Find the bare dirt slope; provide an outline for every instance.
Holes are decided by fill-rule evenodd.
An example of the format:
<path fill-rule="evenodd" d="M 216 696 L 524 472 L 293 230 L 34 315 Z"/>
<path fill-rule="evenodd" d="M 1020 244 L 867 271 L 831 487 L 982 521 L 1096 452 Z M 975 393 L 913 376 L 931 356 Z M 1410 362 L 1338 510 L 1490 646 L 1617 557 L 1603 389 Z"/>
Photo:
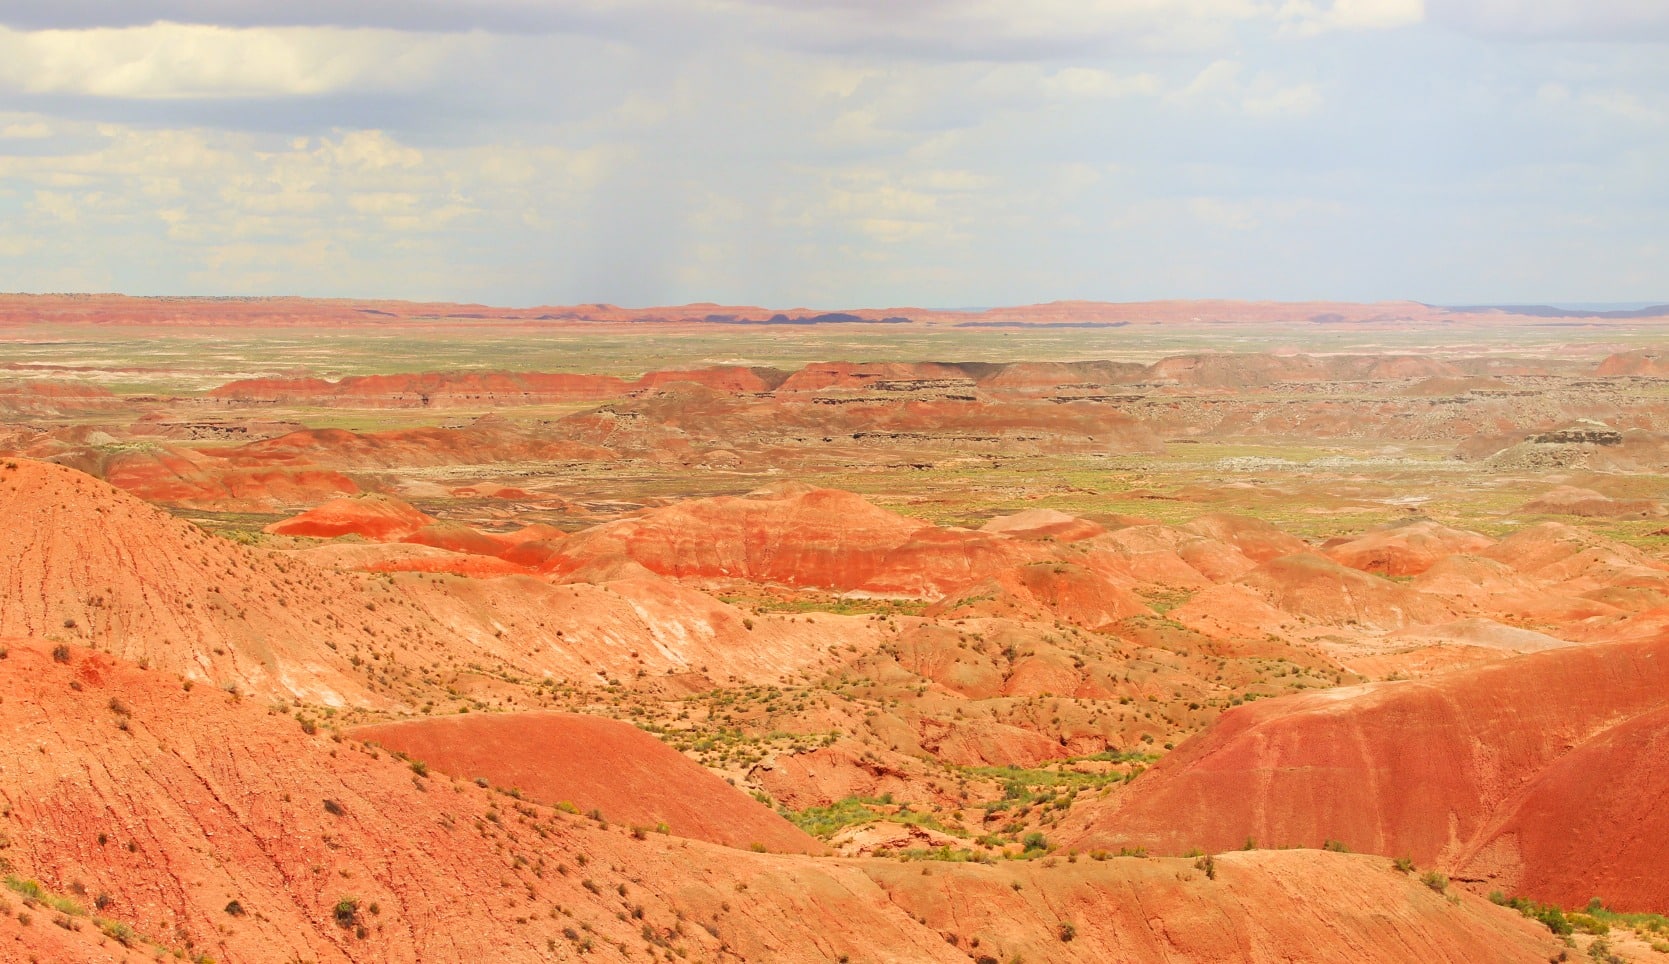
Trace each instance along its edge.
<path fill-rule="evenodd" d="M 500 787 L 517 789 L 531 799 L 550 804 L 569 802 L 582 811 L 600 810 L 607 820 L 645 828 L 664 826 L 673 834 L 746 849 L 758 845 L 773 851 L 821 853 L 824 845 L 653 736 L 629 724 L 599 717 L 562 713 L 515 713 L 511 714 L 473 714 L 389 723 L 357 728 L 347 735 L 404 753 L 450 775 L 465 779 L 483 778 Z"/>
<path fill-rule="evenodd" d="M 1448 900 L 1373 858 L 1328 854 L 1245 854 L 1220 859 L 1213 879 L 1187 861 L 1121 860 L 994 867 L 922 866 L 748 853 L 650 833 L 646 838 L 414 768 L 348 738 L 334 740 L 268 708 L 77 649 L 56 660 L 42 644 L 12 640 L 0 665 L 0 741 L 7 867 L 55 894 L 86 893 L 105 916 L 169 947 L 235 961 L 533 961 L 638 957 L 651 946 L 677 949 L 693 960 L 818 961 L 966 961 L 979 955 L 1065 961 L 1402 960 L 1531 962 L 1546 959 L 1553 944 L 1535 924 L 1471 896 Z"/>
<path fill-rule="evenodd" d="M 1629 868 L 1660 865 L 1669 854 L 1660 837 L 1641 832 L 1637 810 L 1664 792 L 1660 771 L 1651 761 L 1669 688 L 1669 639 L 1558 648 L 1409 682 L 1382 683 L 1264 701 L 1230 711 L 1106 804 L 1085 812 L 1075 843 L 1081 846 L 1141 845 L 1176 853 L 1196 846 L 1215 851 L 1237 848 L 1249 839 L 1265 846 L 1320 846 L 1329 839 L 1359 850 L 1457 867 L 1471 860 L 1482 870 L 1492 867 L 1515 884 L 1549 880 L 1549 891 L 1613 899 L 1651 897 L 1663 911 L 1661 888 L 1631 879 Z M 1583 826 L 1601 857 L 1588 856 L 1557 834 Z M 1502 837 L 1522 837 L 1522 851 L 1510 854 L 1489 847 Z M 1606 814 L 1620 823 L 1605 830 Z"/>

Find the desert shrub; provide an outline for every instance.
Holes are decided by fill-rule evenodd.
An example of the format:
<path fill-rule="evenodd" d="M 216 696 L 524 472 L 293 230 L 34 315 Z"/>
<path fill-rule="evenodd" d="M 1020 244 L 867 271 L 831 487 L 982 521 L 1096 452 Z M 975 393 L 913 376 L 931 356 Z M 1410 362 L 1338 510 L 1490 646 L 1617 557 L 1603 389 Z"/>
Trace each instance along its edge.
<path fill-rule="evenodd" d="M 111 921 L 102 921 L 99 928 L 103 934 L 124 947 L 132 947 L 138 942 L 138 938 L 132 928 L 123 923 Z"/>
<path fill-rule="evenodd" d="M 60 663 L 69 663 L 71 653 L 67 645 L 59 644 L 51 651 L 51 655 L 54 660 Z"/>
<path fill-rule="evenodd" d="M 1422 875 L 1421 880 L 1427 887 L 1438 893 L 1443 893 L 1448 889 L 1449 879 L 1440 872 L 1433 870 Z"/>
<path fill-rule="evenodd" d="M 356 898 L 344 897 L 337 902 L 333 909 L 333 919 L 338 926 L 344 929 L 354 928 L 358 923 L 359 902 Z"/>
<path fill-rule="evenodd" d="M 1393 862 L 1394 869 L 1404 874 L 1410 874 L 1416 869 L 1411 857 L 1396 857 Z"/>
<path fill-rule="evenodd" d="M 1570 935 L 1574 929 L 1570 921 L 1561 909 L 1556 906 L 1542 904 L 1520 897 L 1506 898 L 1497 891 L 1489 895 L 1490 899 L 1497 904 L 1515 909 L 1524 916 L 1542 923 L 1554 934 L 1562 936 Z"/>
<path fill-rule="evenodd" d="M 1074 923 L 1062 921 L 1059 926 L 1059 939 L 1063 942 L 1070 942 L 1076 937 L 1076 929 Z"/>
<path fill-rule="evenodd" d="M 1216 864 L 1213 856 L 1209 855 L 1205 855 L 1197 859 L 1194 865 L 1196 869 L 1203 871 L 1208 879 L 1214 880 L 1216 877 Z"/>

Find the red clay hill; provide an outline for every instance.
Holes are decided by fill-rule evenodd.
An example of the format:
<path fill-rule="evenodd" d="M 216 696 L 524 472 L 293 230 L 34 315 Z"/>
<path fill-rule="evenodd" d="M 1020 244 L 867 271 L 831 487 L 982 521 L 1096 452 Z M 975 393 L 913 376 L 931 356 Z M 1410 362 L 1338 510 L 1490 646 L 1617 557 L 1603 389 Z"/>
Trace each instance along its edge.
<path fill-rule="evenodd" d="M 1382 683 L 1269 700 L 1231 710 L 1086 819 L 1072 841 L 1079 846 L 1144 846 L 1172 854 L 1196 847 L 1217 851 L 1238 848 L 1250 839 L 1266 846 L 1319 846 L 1331 839 L 1358 850 L 1412 859 L 1506 883 L 1517 892 L 1584 903 L 1592 895 L 1628 909 L 1669 911 L 1669 889 L 1662 875 L 1645 871 L 1669 860 L 1668 838 L 1648 831 L 1659 822 L 1651 808 L 1666 791 L 1658 756 L 1669 695 L 1669 636 L 1648 641 L 1561 648 L 1409 682 Z"/>
<path fill-rule="evenodd" d="M 665 826 L 671 834 L 742 848 L 758 845 L 773 851 L 821 853 L 823 844 L 661 741 L 630 724 L 599 717 L 558 713 L 520 713 L 516 714 L 474 714 L 372 725 L 350 731 L 350 735 L 403 753 L 438 770 L 465 779 L 483 778 L 497 786 L 517 789 L 531 799 L 550 804 L 568 802 L 582 811 L 600 810 L 608 820 L 646 828 Z"/>

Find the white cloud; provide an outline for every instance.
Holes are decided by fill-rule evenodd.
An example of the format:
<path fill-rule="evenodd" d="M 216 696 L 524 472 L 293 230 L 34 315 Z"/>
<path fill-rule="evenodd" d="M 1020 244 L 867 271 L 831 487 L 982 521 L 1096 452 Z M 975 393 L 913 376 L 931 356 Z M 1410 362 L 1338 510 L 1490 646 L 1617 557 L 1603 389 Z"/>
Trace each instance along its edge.
<path fill-rule="evenodd" d="M 52 132 L 50 127 L 44 120 L 37 118 L 9 120 L 0 119 L 0 138 L 19 140 L 36 140 L 50 137 Z"/>
<path fill-rule="evenodd" d="M 387 30 L 320 28 L 246 28 L 158 23 L 141 27 L 21 32 L 0 27 L 0 89 L 36 94 L 76 94 L 116 98 L 210 98 L 315 95 L 337 92 L 401 90 L 430 82 L 448 59 L 479 45 L 482 38 L 471 35 L 416 35 Z"/>
<path fill-rule="evenodd" d="M 170 277 L 190 276 L 196 290 L 285 289 L 302 283 L 397 287 L 398 278 L 410 280 L 415 265 L 429 265 L 433 274 L 460 270 L 448 245 L 455 231 L 502 225 L 533 211 L 553 225 L 572 225 L 597 179 L 610 166 L 607 152 L 542 147 L 414 148 L 380 131 L 347 131 L 268 148 L 249 136 L 201 130 L 150 130 L 117 125 L 81 126 L 62 150 L 0 156 L 0 183 L 22 199 L 22 213 L 11 226 L 34 234 L 40 243 L 35 254 L 51 261 L 56 243 L 101 261 L 146 264 Z M 38 266 L 17 264 L 7 270 L 14 288 L 31 276 Z"/>
<path fill-rule="evenodd" d="M 1324 97 L 1315 86 L 1307 83 L 1292 86 L 1261 89 L 1255 87 L 1242 98 L 1242 109 L 1249 115 L 1258 117 L 1303 116 L 1313 113 L 1323 105 Z"/>
<path fill-rule="evenodd" d="M 1137 94 L 1153 94 L 1159 91 L 1161 83 L 1158 77 L 1150 73 L 1122 76 L 1102 69 L 1083 67 L 1068 67 L 1055 72 L 1043 78 L 1041 85 L 1046 94 L 1057 97 L 1111 98 Z"/>
<path fill-rule="evenodd" d="M 1288 0 L 1280 7 L 1279 16 L 1293 31 L 1302 36 L 1312 36 L 1331 30 L 1367 31 L 1396 29 L 1422 23 L 1426 18 L 1425 0 L 1333 0 L 1329 3 L 1312 0 Z"/>
<path fill-rule="evenodd" d="M 1236 61 L 1220 60 L 1207 65 L 1189 83 L 1166 96 L 1170 103 L 1194 107 L 1211 107 L 1256 118 L 1300 117 L 1313 113 L 1324 105 L 1325 99 L 1320 89 L 1312 83 L 1284 84 L 1270 72 L 1260 72 L 1248 82 L 1242 79 L 1243 65 Z"/>

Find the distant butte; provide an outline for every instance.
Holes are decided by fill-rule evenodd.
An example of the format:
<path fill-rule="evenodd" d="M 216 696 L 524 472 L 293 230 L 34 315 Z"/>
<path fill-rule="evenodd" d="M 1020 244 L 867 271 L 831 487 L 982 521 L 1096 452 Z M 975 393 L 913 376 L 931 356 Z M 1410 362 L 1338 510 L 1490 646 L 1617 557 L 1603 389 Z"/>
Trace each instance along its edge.
<path fill-rule="evenodd" d="M 1129 325 L 1306 323 L 1321 326 L 1414 326 L 1518 323 L 1527 325 L 1631 323 L 1669 318 L 1669 304 L 1628 311 L 1576 310 L 1537 305 L 1442 307 L 1408 300 L 1371 303 L 1184 300 L 1118 303 L 1089 301 L 1058 301 L 1033 305 L 951 310 L 910 307 L 831 309 L 731 306 L 708 303 L 635 308 L 604 304 L 512 308 L 450 303 L 284 297 L 141 297 L 113 294 L 0 294 L 0 328 L 35 324 L 316 326 L 385 325 L 406 322 L 445 322 L 539 324 L 656 324 L 700 327 L 871 324 L 947 327 L 1112 327 Z"/>

